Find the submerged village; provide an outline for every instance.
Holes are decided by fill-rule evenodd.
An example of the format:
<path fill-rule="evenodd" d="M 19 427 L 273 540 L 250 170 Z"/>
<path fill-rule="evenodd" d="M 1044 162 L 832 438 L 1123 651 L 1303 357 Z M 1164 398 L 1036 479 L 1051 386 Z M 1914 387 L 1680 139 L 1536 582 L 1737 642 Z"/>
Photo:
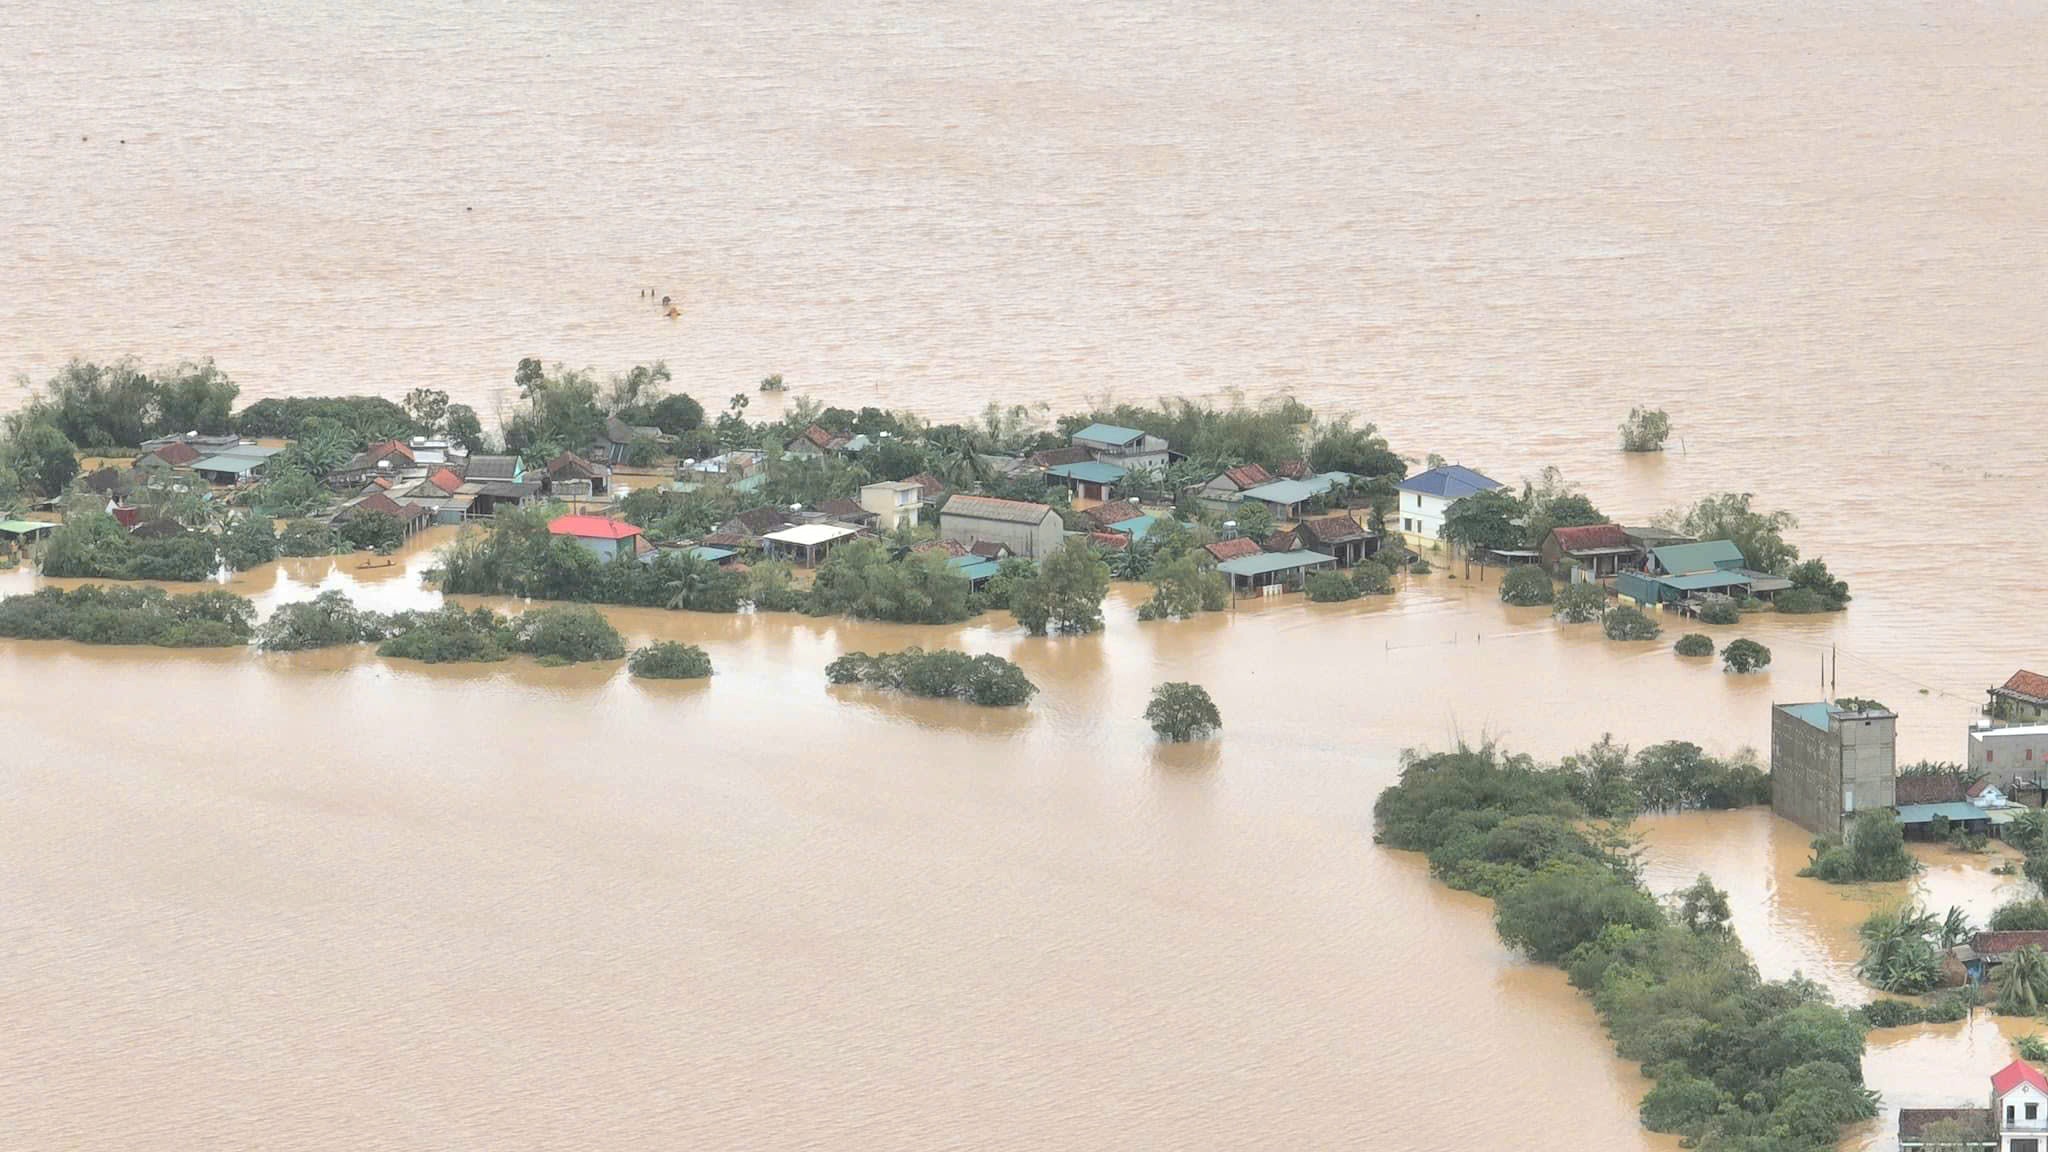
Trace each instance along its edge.
<path fill-rule="evenodd" d="M 1771 665 L 1771 651 L 1742 630 L 1758 614 L 1850 611 L 1849 583 L 1787 537 L 1795 522 L 1739 493 L 1709 493 L 1642 524 L 1611 520 L 1562 474 L 1496 478 L 1481 461 L 1402 457 L 1366 422 L 1320 415 L 1289 399 L 1258 405 L 1104 405 L 1076 414 L 991 406 L 978 422 L 933 424 L 910 412 L 822 407 L 769 378 L 711 411 L 653 364 L 607 378 L 525 360 L 514 377 L 519 399 L 486 432 L 481 415 L 440 393 L 264 399 L 237 409 L 235 385 L 210 363 L 151 373 L 128 362 L 69 365 L 8 421 L 0 448 L 0 567 L 29 566 L 56 583 L 0 601 L 0 637 L 280 651 L 372 644 L 384 658 L 442 663 L 532 657 L 549 665 L 625 659 L 635 677 L 693 679 L 715 674 L 703 649 L 669 642 L 629 651 L 598 605 L 708 612 L 784 612 L 937 625 L 1000 611 L 1032 635 L 1090 634 L 1113 581 L 1150 589 L 1138 615 L 1151 626 L 1285 597 L 1323 603 L 1396 595 L 1404 581 L 1494 576 L 1500 600 L 1636 650 L 1658 646 L 1740 677 Z M 1383 845 L 1424 854 L 1435 879 L 1494 900 L 1500 936 L 1533 960 L 1562 967 L 1654 1085 L 1642 1102 L 1643 1125 L 1710 1148 L 1781 1152 L 1827 1147 L 1877 1110 L 1859 1067 L 1866 1030 L 1987 1012 L 2048 1013 L 2048 901 L 2016 899 L 1979 925 L 1955 909 L 1883 907 L 1861 929 L 1869 1004 L 1838 1007 L 1811 983 L 1761 980 L 1731 931 L 1727 896 L 1707 878 L 1668 901 L 1651 896 L 1623 827 L 1635 812 L 1762 805 L 1814 837 L 1808 874 L 1831 884 L 1895 883 L 1931 844 L 2048 882 L 2048 675 L 2000 669 L 1977 722 L 1955 734 L 1955 760 L 1900 762 L 1893 709 L 1872 698 L 1796 698 L 1771 705 L 1768 761 L 1716 758 L 1678 741 L 1629 752 L 1604 742 L 1552 766 L 1484 744 L 1413 758 L 1373 815 Z M 435 526 L 456 529 L 428 575 L 443 595 L 525 599 L 523 612 L 479 607 L 378 614 L 332 591 L 258 618 L 251 603 L 215 585 L 223 575 L 293 556 L 346 556 L 368 566 Z M 2047 1041 L 2035 1041 L 1992 1079 L 1987 1098 L 1897 1113 L 1897 1147 L 2041 1152 L 2048 1139 Z M 822 672 L 832 682 L 1005 708 L 1027 704 L 1036 689 L 1015 664 L 994 656 L 917 649 L 845 655 Z M 1198 684 L 1164 683 L 1144 717 L 1166 742 L 1212 738 L 1228 717 Z M 1622 421 L 1617 451 L 1661 451 L 1671 430 L 1662 412 L 1638 409 Z"/>

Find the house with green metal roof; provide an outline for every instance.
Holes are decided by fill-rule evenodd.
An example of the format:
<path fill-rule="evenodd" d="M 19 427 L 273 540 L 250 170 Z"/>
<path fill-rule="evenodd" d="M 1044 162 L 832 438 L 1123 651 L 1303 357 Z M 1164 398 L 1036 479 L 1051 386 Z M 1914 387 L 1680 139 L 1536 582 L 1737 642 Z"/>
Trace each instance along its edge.
<path fill-rule="evenodd" d="M 0 520 L 0 539 L 18 544 L 30 542 L 40 539 L 56 529 L 58 525 L 50 522 L 15 519 Z"/>
<path fill-rule="evenodd" d="M 1653 575 L 1682 575 L 1710 572 L 1739 572 L 1744 568 L 1745 560 L 1739 549 L 1731 540 L 1709 540 L 1699 542 L 1668 545 L 1650 548 L 1645 570 Z"/>
<path fill-rule="evenodd" d="M 1165 439 L 1139 430 L 1095 422 L 1072 435 L 1070 443 L 1075 448 L 1084 450 L 1097 462 L 1117 465 L 1128 470 L 1148 469 L 1157 471 L 1164 470 L 1170 458 L 1169 445 Z"/>
<path fill-rule="evenodd" d="M 1047 468 L 1045 473 L 1049 481 L 1060 481 L 1068 487 L 1075 498 L 1098 500 L 1113 499 L 1113 487 L 1128 476 L 1128 469 L 1120 465 L 1094 460 L 1062 464 Z"/>
<path fill-rule="evenodd" d="M 1261 552 L 1225 560 L 1217 564 L 1215 569 L 1230 581 L 1233 595 L 1272 595 L 1299 590 L 1311 570 L 1337 565 L 1334 557 L 1306 549 L 1286 552 Z"/>

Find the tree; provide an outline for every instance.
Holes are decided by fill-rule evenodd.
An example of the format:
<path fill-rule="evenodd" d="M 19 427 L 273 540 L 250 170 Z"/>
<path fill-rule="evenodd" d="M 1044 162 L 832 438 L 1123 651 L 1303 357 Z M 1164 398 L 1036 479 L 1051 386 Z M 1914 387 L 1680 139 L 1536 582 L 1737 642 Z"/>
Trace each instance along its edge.
<path fill-rule="evenodd" d="M 449 396 L 445 391 L 423 387 L 415 387 L 408 392 L 403 402 L 403 407 L 410 418 L 422 428 L 431 431 L 441 428 L 449 410 Z"/>
<path fill-rule="evenodd" d="M 1499 588 L 1499 598 L 1503 602 L 1519 606 L 1530 606 L 1551 603 L 1555 597 L 1551 578 L 1538 565 L 1528 564 L 1511 567 L 1502 577 Z"/>
<path fill-rule="evenodd" d="M 1798 549 L 1783 539 L 1783 531 L 1797 526 L 1796 518 L 1786 511 L 1758 512 L 1752 506 L 1753 496 L 1748 493 L 1719 493 L 1705 498 L 1686 510 L 1668 513 L 1659 518 L 1660 523 L 1677 529 L 1700 540 L 1727 540 L 1735 544 L 1749 567 L 1763 572 L 1782 573 L 1798 558 Z"/>
<path fill-rule="evenodd" d="M 1606 593 L 1600 585 L 1591 582 L 1570 583 L 1556 595 L 1553 611 L 1558 618 L 1567 623 L 1584 623 L 1599 619 L 1606 610 L 1607 600 Z"/>
<path fill-rule="evenodd" d="M 1140 609 L 1139 616 L 1143 620 L 1187 619 L 1203 611 L 1216 611 L 1226 607 L 1228 592 L 1222 574 L 1202 568 L 1193 553 L 1184 553 L 1169 561 L 1155 566 L 1153 573 L 1154 596 Z"/>
<path fill-rule="evenodd" d="M 1793 565 L 1786 574 L 1793 587 L 1778 594 L 1774 606 L 1782 613 L 1812 613 L 1838 611 L 1851 599 L 1846 582 L 1836 579 L 1828 570 L 1823 559 L 1816 558 Z"/>
<path fill-rule="evenodd" d="M 1442 538 L 1464 547 L 1468 552 L 1514 550 L 1522 545 L 1523 530 L 1520 524 L 1524 511 L 1520 500 L 1503 489 L 1465 495 L 1451 504 L 1445 513 Z"/>
<path fill-rule="evenodd" d="M 1661 409 L 1639 407 L 1632 409 L 1627 418 L 1620 427 L 1623 450 L 1629 452 L 1641 453 L 1662 451 L 1670 429 L 1668 415 Z"/>
<path fill-rule="evenodd" d="M 231 521 L 221 535 L 219 550 L 222 561 L 235 571 L 244 571 L 276 560 L 278 544 L 272 521 L 268 516 L 245 513 Z"/>
<path fill-rule="evenodd" d="M 713 671 L 710 659 L 701 647 L 671 641 L 665 641 L 635 649 L 629 658 L 628 667 L 632 676 L 639 678 L 664 679 L 684 679 L 709 677 Z"/>
<path fill-rule="evenodd" d="M 1992 931 L 2013 931 L 2048 930 L 2048 901 L 2037 898 L 2011 901 L 1995 909 L 1988 924 L 1988 929 Z"/>
<path fill-rule="evenodd" d="M 346 521 L 340 528 L 340 536 L 355 549 L 387 552 L 398 547 L 404 541 L 404 526 L 398 518 L 387 513 L 372 511 L 358 513 Z"/>
<path fill-rule="evenodd" d="M 472 452 L 483 451 L 485 443 L 481 421 L 473 408 L 463 404 L 449 404 L 445 410 L 443 418 L 446 437 L 455 445 Z"/>
<path fill-rule="evenodd" d="M 1223 725 L 1220 713 L 1210 696 L 1201 686 L 1185 682 L 1167 682 L 1156 687 L 1143 716 L 1160 738 L 1177 743 L 1205 738 Z"/>
<path fill-rule="evenodd" d="M 1310 466 L 1317 472 L 1341 471 L 1362 477 L 1391 477 L 1397 480 L 1406 474 L 1406 462 L 1390 448 L 1374 424 L 1370 422 L 1354 427 L 1348 417 L 1341 417 L 1317 429 L 1308 454 Z"/>
<path fill-rule="evenodd" d="M 2010 1014 L 2039 1015 L 2048 1004 L 2048 956 L 2038 946 L 2026 945 L 2014 951 L 1993 975 L 1993 985 L 1997 989 L 1999 1010 Z"/>
<path fill-rule="evenodd" d="M 299 651 L 380 640 L 388 634 L 390 623 L 378 614 L 358 609 L 341 590 L 329 590 L 311 600 L 280 605 L 256 632 L 258 646 L 265 651 Z"/>
<path fill-rule="evenodd" d="M 1699 657 L 1712 656 L 1714 649 L 1714 643 L 1709 637 L 1698 633 L 1686 633 L 1674 645 L 1674 651 L 1677 655 L 1687 657 Z"/>
<path fill-rule="evenodd" d="M 1729 643 L 1723 650 L 1723 662 L 1728 671 L 1740 674 L 1768 666 L 1771 662 L 1771 652 L 1766 646 L 1746 638 L 1740 638 Z"/>
<path fill-rule="evenodd" d="M 62 431 L 50 423 L 33 421 L 15 430 L 9 444 L 12 469 L 26 485 L 44 497 L 60 496 L 78 471 L 76 446 Z"/>
<path fill-rule="evenodd" d="M 627 655 L 622 638 L 601 611 L 588 605 L 559 605 L 532 609 L 515 618 L 509 628 L 512 649 L 534 655 L 547 664 L 561 664 L 597 660 L 617 660 Z"/>
<path fill-rule="evenodd" d="M 1864 953 L 1857 966 L 1859 976 L 1880 990 L 1902 994 L 1918 994 L 1934 988 L 1941 979 L 1941 954 L 1930 934 L 1937 926 L 1932 917 L 1913 906 L 1872 913 L 1858 930 L 1864 944 Z"/>
<path fill-rule="evenodd" d="M 1609 639 L 1619 641 L 1639 641 L 1655 639 L 1661 632 L 1660 626 L 1638 609 L 1624 605 L 1607 610 L 1602 619 L 1603 631 Z"/>
<path fill-rule="evenodd" d="M 1921 1129 L 1919 1147 L 1925 1152 L 1976 1152 L 1996 1141 L 1995 1133 L 1987 1132 L 1982 1124 L 1953 1119 L 1945 1119 L 1930 1124 Z"/>
<path fill-rule="evenodd" d="M 1707 935 L 1724 938 L 1732 934 L 1732 913 L 1727 893 L 1715 886 L 1706 874 L 1700 873 L 1694 885 L 1680 892 L 1677 923 L 1696 935 Z"/>
<path fill-rule="evenodd" d="M 240 389 L 208 358 L 197 362 L 184 362 L 161 374 L 156 382 L 157 408 L 154 430 L 160 434 L 191 432 L 218 434 L 228 432 L 232 426 L 232 407 Z"/>
<path fill-rule="evenodd" d="M 1316 602 L 1342 602 L 1358 598 L 1360 594 L 1359 586 L 1344 572 L 1328 569 L 1311 572 L 1305 579 L 1304 590 L 1309 600 Z"/>
<path fill-rule="evenodd" d="M 1101 606 L 1109 587 L 1109 569 L 1083 537 L 1070 538 L 1041 562 L 1035 579 L 1017 581 L 1011 592 L 1011 611 L 1031 634 L 1095 632 L 1104 627 Z"/>
<path fill-rule="evenodd" d="M 1577 947 L 1599 938 L 1610 925 L 1620 925 L 1640 931 L 1658 928 L 1664 921 L 1657 903 L 1646 892 L 1595 863 L 1555 862 L 1496 896 L 1496 927 L 1503 941 L 1541 962 L 1557 962 Z"/>
<path fill-rule="evenodd" d="M 1951 906 L 1946 910 L 1939 933 L 1938 947 L 1945 951 L 1968 941 L 1973 936 L 1973 929 L 1964 910 L 1958 906 Z"/>
<path fill-rule="evenodd" d="M 1240 502 L 1233 514 L 1238 535 L 1257 541 L 1264 541 L 1273 531 L 1274 521 L 1269 507 L 1260 501 L 1247 500 Z"/>
<path fill-rule="evenodd" d="M 1553 528 L 1607 523 L 1607 518 L 1554 467 L 1545 467 L 1538 481 L 1526 483 L 1521 500 L 1521 513 L 1524 523 L 1523 538 L 1524 546 L 1532 549 L 1540 547 Z"/>

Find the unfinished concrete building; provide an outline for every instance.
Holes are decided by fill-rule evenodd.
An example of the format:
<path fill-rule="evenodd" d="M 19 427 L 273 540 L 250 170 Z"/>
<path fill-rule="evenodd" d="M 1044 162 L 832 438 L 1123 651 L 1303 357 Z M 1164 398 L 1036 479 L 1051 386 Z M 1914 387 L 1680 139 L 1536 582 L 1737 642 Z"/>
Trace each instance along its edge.
<path fill-rule="evenodd" d="M 1896 807 L 1895 713 L 1880 709 L 1858 710 L 1827 702 L 1774 705 L 1772 712 L 1771 753 L 1773 809 L 1777 814 L 1818 834 L 1839 838 L 1858 811 Z"/>

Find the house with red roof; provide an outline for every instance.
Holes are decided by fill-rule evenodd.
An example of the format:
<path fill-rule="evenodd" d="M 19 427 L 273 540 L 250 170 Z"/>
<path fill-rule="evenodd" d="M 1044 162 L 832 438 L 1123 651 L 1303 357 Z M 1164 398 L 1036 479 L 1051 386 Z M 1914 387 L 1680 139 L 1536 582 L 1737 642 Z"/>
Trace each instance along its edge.
<path fill-rule="evenodd" d="M 331 523 L 344 524 L 362 516 L 374 514 L 388 515 L 399 521 L 407 537 L 428 526 L 433 518 L 433 510 L 418 504 L 398 501 L 382 490 L 373 490 L 369 494 L 342 506 L 331 518 Z"/>
<path fill-rule="evenodd" d="M 1950 1152 L 1961 1147 L 1973 1152 L 2048 1152 L 2048 1078 L 2027 1062 L 2016 1059 L 1992 1075 L 1989 1108 L 1901 1108 L 1898 1117 L 1898 1145 L 1902 1152 Z"/>
<path fill-rule="evenodd" d="M 2048 676 L 2022 669 L 2016 672 L 2001 685 L 1988 690 L 1989 700 L 1984 713 L 1996 720 L 2008 723 L 2033 724 L 2048 722 Z"/>
<path fill-rule="evenodd" d="M 1625 529 L 1616 523 L 1554 527 L 1539 546 L 1539 559 L 1542 567 L 1560 579 L 1570 580 L 1572 568 L 1578 568 L 1595 580 L 1612 576 L 1624 569 L 1642 567 L 1644 553 L 1630 538 Z"/>
<path fill-rule="evenodd" d="M 552 536 L 574 540 L 607 562 L 620 553 L 628 555 L 652 554 L 651 545 L 645 540 L 639 527 L 623 521 L 595 515 L 562 515 L 551 520 L 548 527 Z"/>

